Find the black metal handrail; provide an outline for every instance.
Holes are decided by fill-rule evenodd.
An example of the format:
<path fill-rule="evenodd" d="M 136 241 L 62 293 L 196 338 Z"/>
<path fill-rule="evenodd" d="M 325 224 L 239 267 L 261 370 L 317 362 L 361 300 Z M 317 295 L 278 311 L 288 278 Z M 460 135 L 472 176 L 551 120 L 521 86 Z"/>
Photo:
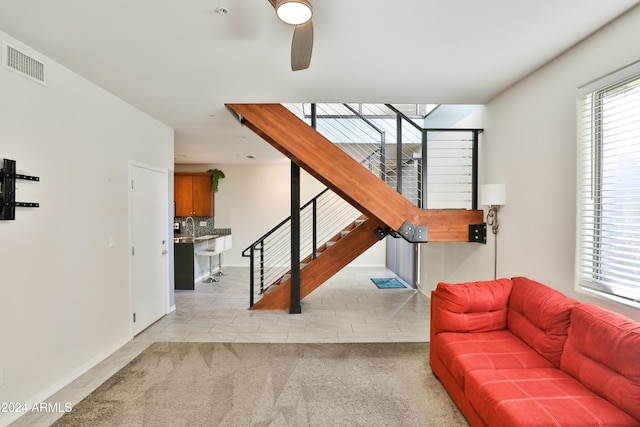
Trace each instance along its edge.
<path fill-rule="evenodd" d="M 256 284 L 260 294 L 284 277 L 290 269 L 292 256 L 289 246 L 291 217 L 288 217 L 266 233 L 243 251 L 241 256 L 250 258 L 250 306 L 253 306 L 256 292 Z M 301 234 L 304 239 L 298 259 L 303 259 L 309 256 L 315 260 L 320 242 L 325 242 L 344 228 L 345 224 L 358 218 L 361 214 L 354 208 L 332 191 L 327 188 L 303 205 L 300 209 L 302 221 Z"/>
<path fill-rule="evenodd" d="M 269 231 L 259 238 L 251 245 L 245 249 L 242 253 L 242 257 L 248 257 L 247 251 L 251 250 L 250 249 L 266 239 L 291 220 L 291 215 L 285 219 L 275 226 Z M 318 199 L 327 192 L 329 191 L 329 188 L 325 188 L 325 189 L 308 202 L 301 206 L 300 210 L 303 210 L 310 205 L 316 203 Z"/>

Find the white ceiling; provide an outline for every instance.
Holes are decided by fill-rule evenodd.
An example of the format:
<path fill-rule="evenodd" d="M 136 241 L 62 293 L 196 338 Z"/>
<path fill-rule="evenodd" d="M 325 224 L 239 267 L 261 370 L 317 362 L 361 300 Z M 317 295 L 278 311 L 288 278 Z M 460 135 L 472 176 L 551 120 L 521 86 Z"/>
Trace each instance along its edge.
<path fill-rule="evenodd" d="M 483 104 L 514 83 L 640 2 L 640 0 L 417 0 L 315 0 L 313 21 L 316 39 L 310 69 L 293 73 L 290 68 L 290 46 L 293 28 L 279 22 L 268 0 L 0 0 L 0 29 L 92 81 L 176 130 L 176 163 L 237 163 L 281 161 L 281 155 L 241 125 L 224 108 L 224 103 L 283 102 L 359 102 Z M 230 10 L 226 16 L 214 12 L 220 6 Z"/>

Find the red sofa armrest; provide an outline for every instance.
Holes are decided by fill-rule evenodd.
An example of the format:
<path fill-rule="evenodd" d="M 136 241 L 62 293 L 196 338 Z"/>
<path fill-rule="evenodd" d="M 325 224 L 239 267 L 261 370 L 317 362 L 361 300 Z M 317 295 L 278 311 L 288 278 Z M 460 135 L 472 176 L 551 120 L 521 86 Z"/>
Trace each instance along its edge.
<path fill-rule="evenodd" d="M 441 332 L 486 332 L 506 329 L 507 321 L 507 306 L 513 283 L 508 279 L 497 279 L 499 280 L 472 282 L 457 284 L 439 283 L 436 288 L 431 294 L 431 338 Z"/>

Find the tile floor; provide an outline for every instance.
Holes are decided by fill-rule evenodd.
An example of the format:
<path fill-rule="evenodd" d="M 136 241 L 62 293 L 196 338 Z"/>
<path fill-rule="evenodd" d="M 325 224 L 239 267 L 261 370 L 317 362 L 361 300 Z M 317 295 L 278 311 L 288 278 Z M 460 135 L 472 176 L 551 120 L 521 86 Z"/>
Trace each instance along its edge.
<path fill-rule="evenodd" d="M 429 298 L 413 289 L 379 289 L 370 281 L 371 277 L 393 277 L 393 273 L 383 268 L 346 268 L 302 301 L 302 313 L 293 315 L 284 310 L 270 311 L 248 311 L 248 268 L 225 268 L 225 274 L 217 283 L 197 283 L 195 291 L 176 291 L 175 300 L 176 310 L 156 322 L 98 365 L 51 397 L 48 401 L 76 404 L 150 345 L 156 341 L 221 342 L 325 343 L 358 342 L 423 342 L 429 340 Z M 26 415 L 13 423 L 12 427 L 33 426 L 47 426 L 63 414 L 47 413 Z"/>

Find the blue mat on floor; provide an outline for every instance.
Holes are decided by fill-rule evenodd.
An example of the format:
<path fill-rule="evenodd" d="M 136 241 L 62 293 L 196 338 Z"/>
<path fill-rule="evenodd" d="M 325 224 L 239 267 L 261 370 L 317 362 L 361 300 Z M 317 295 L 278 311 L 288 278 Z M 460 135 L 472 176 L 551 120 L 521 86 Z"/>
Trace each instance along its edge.
<path fill-rule="evenodd" d="M 378 288 L 383 289 L 401 288 L 405 288 L 405 286 L 401 282 L 394 278 L 371 278 L 371 280 Z"/>

